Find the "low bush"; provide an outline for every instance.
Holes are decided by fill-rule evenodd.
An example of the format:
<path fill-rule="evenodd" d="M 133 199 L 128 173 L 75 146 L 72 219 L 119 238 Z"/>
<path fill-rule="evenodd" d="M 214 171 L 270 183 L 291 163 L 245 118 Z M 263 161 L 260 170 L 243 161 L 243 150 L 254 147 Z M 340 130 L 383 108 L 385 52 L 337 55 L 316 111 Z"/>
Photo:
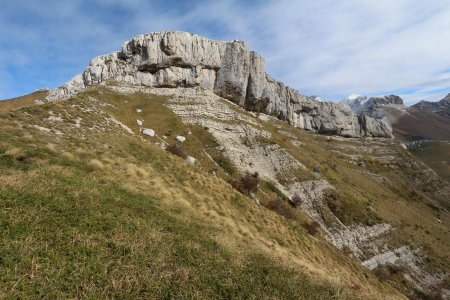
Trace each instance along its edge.
<path fill-rule="evenodd" d="M 301 205 L 303 203 L 303 199 L 297 194 L 294 194 L 292 198 L 291 198 L 289 202 L 293 207 L 297 207 Z"/>
<path fill-rule="evenodd" d="M 374 272 L 376 276 L 383 280 L 391 280 L 393 276 L 400 276 L 404 274 L 407 270 L 406 266 L 402 264 L 397 264 L 397 265 L 390 263 L 386 264 L 377 266 L 373 271 Z"/>
<path fill-rule="evenodd" d="M 302 224 L 302 227 L 306 229 L 306 230 L 310 235 L 314 236 L 319 232 L 320 224 L 314 221 L 310 223 L 306 223 Z"/>
<path fill-rule="evenodd" d="M 170 152 L 170 153 L 178 156 L 184 159 L 188 158 L 186 153 L 182 147 L 176 144 L 174 144 L 172 145 L 167 146 L 166 151 Z"/>
<path fill-rule="evenodd" d="M 251 174 L 247 171 L 241 178 L 236 180 L 236 179 L 231 180 L 230 183 L 235 189 L 246 195 L 250 195 L 250 193 L 257 191 L 259 182 L 259 177 L 258 173 L 255 173 Z"/>
<path fill-rule="evenodd" d="M 274 211 L 288 219 L 295 219 L 295 213 L 294 209 L 285 202 L 281 197 L 277 196 L 262 204 L 265 206 L 265 207 L 273 211 Z"/>

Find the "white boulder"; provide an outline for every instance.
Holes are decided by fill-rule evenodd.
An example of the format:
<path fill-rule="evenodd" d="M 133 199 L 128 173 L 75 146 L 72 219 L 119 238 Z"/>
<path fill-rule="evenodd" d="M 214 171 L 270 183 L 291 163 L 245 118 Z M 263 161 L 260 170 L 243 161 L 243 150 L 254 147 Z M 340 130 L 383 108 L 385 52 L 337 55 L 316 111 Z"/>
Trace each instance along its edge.
<path fill-rule="evenodd" d="M 183 136 L 176 136 L 176 140 L 179 142 L 183 142 L 187 139 Z"/>
<path fill-rule="evenodd" d="M 187 155 L 186 160 L 189 164 L 194 165 L 196 161 L 196 159 L 194 157 L 188 156 Z"/>
<path fill-rule="evenodd" d="M 155 131 L 153 129 L 143 128 L 141 129 L 141 133 L 145 135 L 150 137 L 154 137 L 155 135 Z"/>

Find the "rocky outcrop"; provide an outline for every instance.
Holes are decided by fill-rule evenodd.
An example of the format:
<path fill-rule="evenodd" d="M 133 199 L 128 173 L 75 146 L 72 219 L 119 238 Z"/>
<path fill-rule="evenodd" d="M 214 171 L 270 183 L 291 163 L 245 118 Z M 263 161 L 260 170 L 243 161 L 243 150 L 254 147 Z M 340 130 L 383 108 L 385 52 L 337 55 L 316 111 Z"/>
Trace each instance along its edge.
<path fill-rule="evenodd" d="M 275 116 L 297 127 L 325 134 L 333 134 L 350 137 L 372 136 L 377 137 L 392 137 L 392 131 L 389 125 L 382 121 L 354 114 L 350 108 L 344 105 L 317 101 L 303 95 L 270 77 L 265 71 L 265 62 L 257 52 L 249 51 L 246 43 L 241 41 L 215 41 L 185 32 L 164 31 L 162 32 L 139 35 L 124 43 L 121 51 L 97 57 L 92 60 L 86 70 L 63 86 L 52 91 L 46 99 L 50 101 L 65 98 L 92 85 L 105 84 L 109 81 L 154 87 L 202 87 L 249 110 L 261 112 Z"/>

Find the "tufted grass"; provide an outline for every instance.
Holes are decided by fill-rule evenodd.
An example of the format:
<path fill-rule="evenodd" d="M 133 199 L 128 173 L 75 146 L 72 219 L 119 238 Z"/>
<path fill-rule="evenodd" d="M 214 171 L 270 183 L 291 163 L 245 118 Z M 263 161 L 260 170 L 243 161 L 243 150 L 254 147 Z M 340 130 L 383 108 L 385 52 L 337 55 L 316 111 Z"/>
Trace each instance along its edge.
<path fill-rule="evenodd" d="M 256 298 L 273 297 L 287 299 L 321 299 L 330 298 L 338 292 L 334 287 L 312 283 L 310 278 L 294 269 L 283 267 L 262 254 L 250 253 L 236 261 L 232 253 L 210 238 L 211 228 L 163 210 L 158 204 L 158 199 L 152 196 L 129 191 L 113 182 L 96 177 L 88 165 L 60 161 L 65 167 L 63 171 L 51 168 L 39 169 L 33 165 L 26 168 L 16 165 L 2 164 L 2 171 L 13 169 L 24 171 L 20 179 L 28 181 L 19 187 L 1 185 L 0 190 L 0 292 L 1 298 L 157 298 Z"/>

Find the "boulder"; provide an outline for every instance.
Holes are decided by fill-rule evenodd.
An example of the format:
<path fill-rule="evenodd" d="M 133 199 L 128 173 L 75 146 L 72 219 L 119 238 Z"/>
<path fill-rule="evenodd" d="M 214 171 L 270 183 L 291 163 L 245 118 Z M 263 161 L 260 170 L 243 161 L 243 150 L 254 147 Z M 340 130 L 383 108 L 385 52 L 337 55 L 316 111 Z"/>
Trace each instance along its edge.
<path fill-rule="evenodd" d="M 188 156 L 187 155 L 186 160 L 189 164 L 194 165 L 196 161 L 196 159 L 190 156 Z"/>
<path fill-rule="evenodd" d="M 176 136 L 176 140 L 179 142 L 183 142 L 187 139 L 183 136 Z"/>
<path fill-rule="evenodd" d="M 141 132 L 142 134 L 150 137 L 154 137 L 155 135 L 155 131 L 153 129 L 143 128 L 142 127 Z"/>

